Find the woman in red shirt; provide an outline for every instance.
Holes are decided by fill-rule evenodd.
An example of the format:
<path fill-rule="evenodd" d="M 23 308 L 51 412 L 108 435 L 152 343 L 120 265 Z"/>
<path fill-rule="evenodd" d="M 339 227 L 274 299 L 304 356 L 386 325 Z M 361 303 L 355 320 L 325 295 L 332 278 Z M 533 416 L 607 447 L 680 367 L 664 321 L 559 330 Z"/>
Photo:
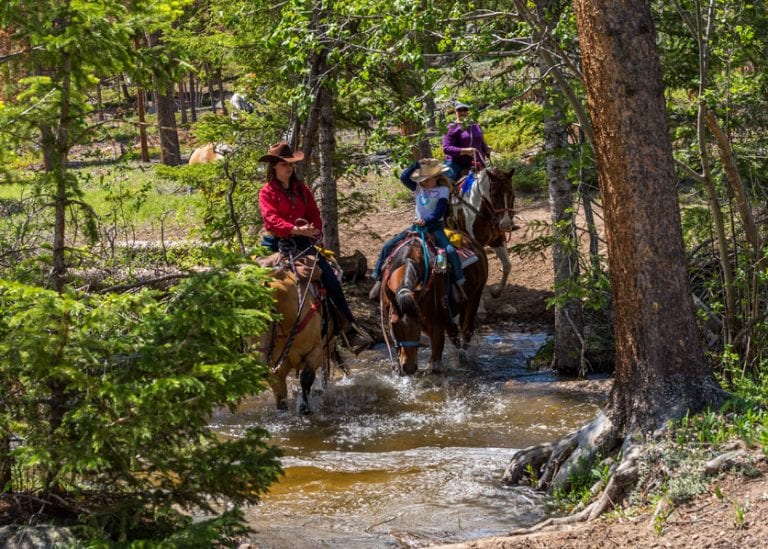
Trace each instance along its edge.
<path fill-rule="evenodd" d="M 266 183 L 259 192 L 259 204 L 265 231 L 261 244 L 273 251 L 282 251 L 293 256 L 305 255 L 317 257 L 317 265 L 322 271 L 321 282 L 334 306 L 341 312 L 347 322 L 344 331 L 349 347 L 357 353 L 371 345 L 372 339 L 357 326 L 342 289 L 341 285 L 332 268 L 322 254 L 318 254 L 314 244 L 322 236 L 322 221 L 317 204 L 309 188 L 294 174 L 294 164 L 304 159 L 304 154 L 300 151 L 293 152 L 289 144 L 283 142 L 270 147 L 267 154 L 261 157 L 259 161 L 268 163 Z"/>

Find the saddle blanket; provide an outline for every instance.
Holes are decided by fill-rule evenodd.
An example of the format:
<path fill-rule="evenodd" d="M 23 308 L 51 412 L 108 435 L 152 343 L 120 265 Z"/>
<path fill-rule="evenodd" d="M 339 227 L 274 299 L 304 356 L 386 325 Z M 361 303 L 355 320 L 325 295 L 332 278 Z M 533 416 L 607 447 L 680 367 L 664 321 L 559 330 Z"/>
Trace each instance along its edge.
<path fill-rule="evenodd" d="M 475 253 L 465 248 L 460 248 L 457 250 L 459 257 L 461 260 L 462 269 L 478 261 L 479 259 Z"/>

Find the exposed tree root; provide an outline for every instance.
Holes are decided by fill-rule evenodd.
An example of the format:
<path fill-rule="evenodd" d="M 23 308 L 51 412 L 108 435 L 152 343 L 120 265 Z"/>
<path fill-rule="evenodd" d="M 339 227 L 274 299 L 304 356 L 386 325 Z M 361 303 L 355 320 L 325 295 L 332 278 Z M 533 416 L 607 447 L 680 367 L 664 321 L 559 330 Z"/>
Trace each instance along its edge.
<path fill-rule="evenodd" d="M 616 448 L 621 440 L 616 428 L 605 414 L 601 413 L 590 423 L 579 430 L 564 437 L 554 445 L 550 443 L 532 447 L 522 450 L 515 455 L 504 474 L 502 481 L 507 484 L 517 484 L 523 482 L 526 476 L 532 469 L 535 474 L 536 488 L 551 490 L 555 488 L 564 488 L 568 486 L 568 479 L 573 467 L 592 462 L 598 452 L 607 453 Z"/>
<path fill-rule="evenodd" d="M 552 490 L 561 487 L 567 487 L 569 475 L 574 467 L 582 467 L 593 462 L 597 454 L 614 451 L 622 440 L 618 430 L 604 414 L 600 414 L 595 420 L 578 431 L 563 438 L 556 444 L 546 444 L 525 449 L 515 456 L 504 474 L 503 482 L 510 484 L 519 483 L 531 470 L 535 473 L 541 471 L 535 488 Z M 559 528 L 564 525 L 593 520 L 622 501 L 628 494 L 638 480 L 638 461 L 643 448 L 636 443 L 633 437 L 625 437 L 621 449 L 622 459 L 611 466 L 609 482 L 596 500 L 577 513 L 564 517 L 551 518 L 529 528 L 513 531 L 509 535 L 522 535 Z"/>
<path fill-rule="evenodd" d="M 566 526 L 593 520 L 620 504 L 632 491 L 639 479 L 639 464 L 645 448 L 642 437 L 622 434 L 604 414 L 600 414 L 595 420 L 578 431 L 566 436 L 558 442 L 539 445 L 522 450 L 514 456 L 501 481 L 507 484 L 519 484 L 529 480 L 538 489 L 551 491 L 555 488 L 568 488 L 568 476 L 575 467 L 590 466 L 598 454 L 606 455 L 620 449 L 621 458 L 612 465 L 608 475 L 610 479 L 603 489 L 601 483 L 596 484 L 591 492 L 596 499 L 581 509 L 568 516 L 548 519 L 531 527 L 513 531 L 508 534 L 514 536 L 554 531 Z M 726 469 L 741 466 L 749 461 L 749 454 L 739 443 L 721 449 L 723 453 L 705 463 L 703 469 L 706 474 L 713 475 Z M 671 511 L 671 503 L 666 501 L 657 507 L 653 515 L 668 515 Z"/>

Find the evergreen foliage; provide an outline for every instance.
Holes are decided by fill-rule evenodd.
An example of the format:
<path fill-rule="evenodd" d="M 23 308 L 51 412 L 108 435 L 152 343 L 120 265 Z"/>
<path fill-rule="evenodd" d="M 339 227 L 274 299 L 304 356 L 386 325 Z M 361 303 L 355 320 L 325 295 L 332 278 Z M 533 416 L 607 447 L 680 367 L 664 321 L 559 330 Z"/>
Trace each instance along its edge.
<path fill-rule="evenodd" d="M 260 268 L 236 265 L 193 275 L 164 296 L 145 290 L 134 294 L 87 296 L 52 291 L 6 281 L 0 281 L 0 384 L 7 389 L 0 405 L 0 435 L 11 440 L 10 452 L 0 455 L 0 463 L 12 471 L 10 483 L 2 490 L 45 500 L 50 514 L 58 508 L 73 522 L 90 527 L 86 535 L 124 541 L 141 537 L 166 536 L 189 522 L 185 510 L 218 515 L 218 502 L 255 503 L 280 473 L 279 450 L 266 442 L 267 433 L 259 428 L 248 429 L 240 438 L 223 440 L 209 424 L 211 412 L 220 407 L 235 408 L 244 398 L 264 389 L 266 370 L 251 353 L 243 353 L 245 338 L 262 332 L 270 321 L 271 297 Z M 230 527 L 236 514 L 221 518 Z"/>

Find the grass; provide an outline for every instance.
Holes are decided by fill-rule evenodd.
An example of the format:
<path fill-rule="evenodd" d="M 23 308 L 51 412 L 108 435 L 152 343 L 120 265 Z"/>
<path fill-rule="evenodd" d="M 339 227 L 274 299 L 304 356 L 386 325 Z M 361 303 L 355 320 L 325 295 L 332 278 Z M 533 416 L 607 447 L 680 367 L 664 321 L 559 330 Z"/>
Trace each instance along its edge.
<path fill-rule="evenodd" d="M 131 230 L 141 235 L 159 238 L 161 227 L 178 237 L 182 237 L 202 226 L 202 215 L 204 200 L 201 194 L 181 188 L 177 184 L 158 177 L 153 167 L 147 167 L 135 161 L 105 166 L 91 166 L 71 170 L 79 179 L 85 202 L 94 209 L 102 226 L 113 226 Z M 0 201 L 20 200 L 31 195 L 30 185 L 10 184 L 0 186 Z"/>

